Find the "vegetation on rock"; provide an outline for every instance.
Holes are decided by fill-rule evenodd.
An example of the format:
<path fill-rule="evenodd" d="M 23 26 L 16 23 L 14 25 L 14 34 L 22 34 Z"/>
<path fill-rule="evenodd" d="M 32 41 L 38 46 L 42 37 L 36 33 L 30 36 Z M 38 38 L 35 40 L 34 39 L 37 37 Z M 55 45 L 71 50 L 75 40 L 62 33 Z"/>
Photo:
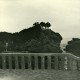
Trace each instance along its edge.
<path fill-rule="evenodd" d="M 11 34 L 13 33 L 4 32 L 0 32 L 0 52 L 9 51 L 22 51 L 35 52 L 39 53 L 41 52 L 46 53 L 46 52 L 50 53 L 54 52 L 52 53 L 61 53 L 62 51 L 60 48 L 60 43 L 62 39 L 61 35 L 58 33 L 56 33 L 50 29 L 48 28 L 52 25 L 48 22 L 47 23 L 41 22 L 42 23 L 37 22 L 33 24 L 33 26 L 27 29 L 23 29 L 22 31 L 18 32 Z"/>

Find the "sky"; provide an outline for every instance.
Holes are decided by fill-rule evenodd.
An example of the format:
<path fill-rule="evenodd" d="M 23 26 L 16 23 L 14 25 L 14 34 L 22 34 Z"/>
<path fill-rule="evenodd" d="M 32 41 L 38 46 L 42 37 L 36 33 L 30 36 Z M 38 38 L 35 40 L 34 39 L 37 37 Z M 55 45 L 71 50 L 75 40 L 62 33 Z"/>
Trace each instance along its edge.
<path fill-rule="evenodd" d="M 0 31 L 14 32 L 18 32 L 22 30 L 23 29 L 28 28 L 32 26 L 34 22 L 50 22 L 52 26 L 51 27 L 52 30 L 61 34 L 63 38 L 63 42 L 65 42 L 70 39 L 75 37 L 80 38 L 80 0 L 0 0 Z"/>

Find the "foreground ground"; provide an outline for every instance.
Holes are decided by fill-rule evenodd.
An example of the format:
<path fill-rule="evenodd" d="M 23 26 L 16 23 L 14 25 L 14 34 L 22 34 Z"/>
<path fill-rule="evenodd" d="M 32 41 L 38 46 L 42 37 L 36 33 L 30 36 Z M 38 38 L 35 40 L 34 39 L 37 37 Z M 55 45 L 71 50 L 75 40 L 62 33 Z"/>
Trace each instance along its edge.
<path fill-rule="evenodd" d="M 48 70 L 0 70 L 0 80 L 80 80 L 80 71 L 62 71 Z"/>

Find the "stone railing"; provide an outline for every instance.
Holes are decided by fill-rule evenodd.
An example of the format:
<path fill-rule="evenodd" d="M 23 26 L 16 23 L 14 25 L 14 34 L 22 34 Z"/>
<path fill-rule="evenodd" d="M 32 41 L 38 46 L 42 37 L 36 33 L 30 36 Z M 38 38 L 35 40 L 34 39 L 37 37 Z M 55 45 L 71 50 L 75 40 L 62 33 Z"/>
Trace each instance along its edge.
<path fill-rule="evenodd" d="M 40 69 L 46 69 L 61 70 L 80 70 L 80 58 L 73 55 L 69 53 L 0 53 L 0 69 L 33 69 L 31 70 Z"/>

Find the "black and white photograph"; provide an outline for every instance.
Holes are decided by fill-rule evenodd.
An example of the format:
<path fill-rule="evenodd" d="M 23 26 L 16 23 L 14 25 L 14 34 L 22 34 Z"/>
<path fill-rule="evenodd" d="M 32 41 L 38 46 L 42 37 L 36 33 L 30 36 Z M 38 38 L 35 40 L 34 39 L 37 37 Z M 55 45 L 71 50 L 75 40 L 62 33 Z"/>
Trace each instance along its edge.
<path fill-rule="evenodd" d="M 80 0 L 0 0 L 0 80 L 80 80 Z"/>

